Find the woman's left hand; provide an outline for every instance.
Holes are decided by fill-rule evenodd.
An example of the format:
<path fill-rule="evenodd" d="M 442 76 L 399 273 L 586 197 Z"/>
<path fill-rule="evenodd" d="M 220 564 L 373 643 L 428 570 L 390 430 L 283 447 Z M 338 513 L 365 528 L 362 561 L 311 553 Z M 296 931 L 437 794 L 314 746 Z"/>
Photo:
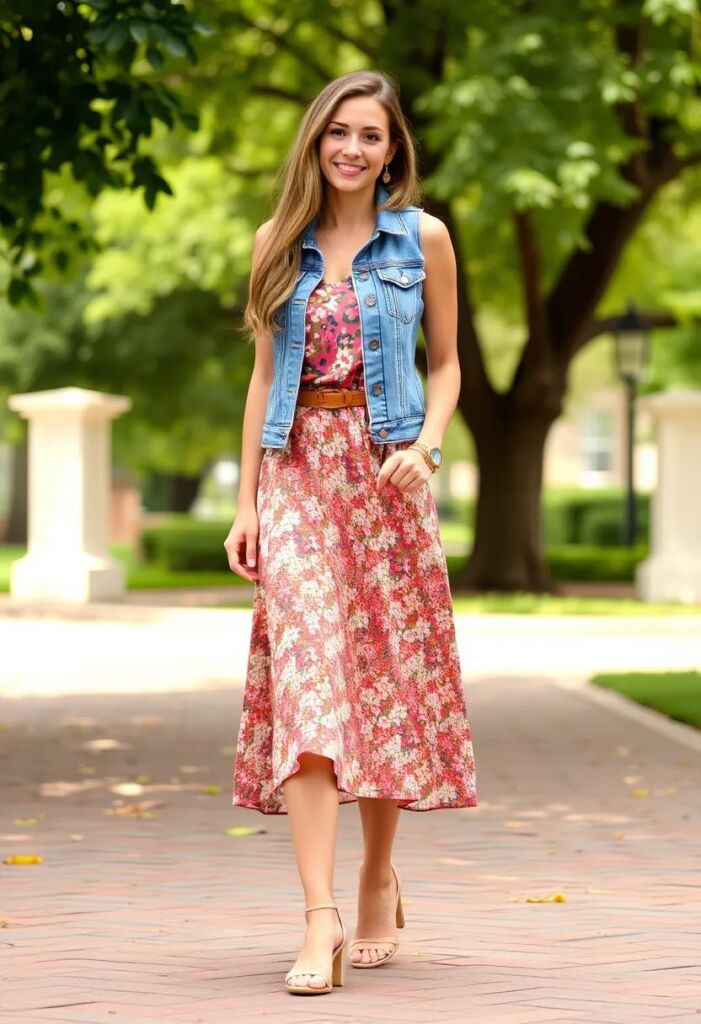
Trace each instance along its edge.
<path fill-rule="evenodd" d="M 415 493 L 422 485 L 426 484 L 432 473 L 419 450 L 413 449 L 401 449 L 396 451 L 385 460 L 376 478 L 376 490 L 380 492 L 387 482 L 391 483 L 404 493 Z"/>

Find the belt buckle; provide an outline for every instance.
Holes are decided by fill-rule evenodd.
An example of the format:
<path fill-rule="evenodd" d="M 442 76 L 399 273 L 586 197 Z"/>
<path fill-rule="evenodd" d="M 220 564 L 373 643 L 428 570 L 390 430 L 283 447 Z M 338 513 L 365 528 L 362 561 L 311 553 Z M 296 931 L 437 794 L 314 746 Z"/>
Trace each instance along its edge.
<path fill-rule="evenodd" d="M 334 400 L 330 401 L 330 405 L 327 407 L 336 408 L 346 405 L 346 401 L 344 389 L 323 388 L 325 396 L 338 396 L 340 403 Z"/>

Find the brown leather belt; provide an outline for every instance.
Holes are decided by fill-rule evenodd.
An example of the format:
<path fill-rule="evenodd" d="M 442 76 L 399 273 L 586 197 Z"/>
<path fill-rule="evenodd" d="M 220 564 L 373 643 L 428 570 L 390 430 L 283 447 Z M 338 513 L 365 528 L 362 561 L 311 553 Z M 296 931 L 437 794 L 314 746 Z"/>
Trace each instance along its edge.
<path fill-rule="evenodd" d="M 366 397 L 364 389 L 337 388 L 299 388 L 296 405 L 319 406 L 327 408 L 335 408 L 354 405 L 366 405 Z"/>

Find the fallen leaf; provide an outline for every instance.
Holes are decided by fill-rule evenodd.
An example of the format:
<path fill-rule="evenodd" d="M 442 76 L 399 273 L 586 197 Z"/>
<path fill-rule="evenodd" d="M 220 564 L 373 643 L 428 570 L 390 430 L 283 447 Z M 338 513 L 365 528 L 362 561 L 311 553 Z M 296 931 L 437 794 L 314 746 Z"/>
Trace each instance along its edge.
<path fill-rule="evenodd" d="M 120 783 L 110 787 L 110 791 L 122 796 L 137 796 L 143 794 L 143 786 L 137 783 L 131 783 Z"/>
<path fill-rule="evenodd" d="M 565 895 L 561 893 L 554 893 L 547 896 L 533 897 L 526 897 L 526 902 L 567 902 L 567 899 Z"/>
<path fill-rule="evenodd" d="M 629 795 L 635 797 L 646 797 L 650 795 L 650 791 L 646 788 L 630 789 L 629 791 Z"/>
<path fill-rule="evenodd" d="M 221 793 L 221 787 L 217 784 L 209 784 L 201 786 L 201 792 L 205 794 L 217 794 Z"/>
<path fill-rule="evenodd" d="M 97 738 L 86 742 L 82 744 L 83 748 L 93 751 L 102 751 L 116 749 L 130 749 L 132 744 L 127 744 L 112 738 Z"/>
<path fill-rule="evenodd" d="M 264 833 L 268 830 L 264 828 L 256 828 L 241 826 L 237 826 L 225 830 L 225 834 L 235 836 L 246 836 L 260 833 Z"/>
<path fill-rule="evenodd" d="M 13 865 L 24 864 L 39 864 L 43 862 L 43 859 L 41 855 L 12 855 L 7 858 L 5 858 L 4 863 Z"/>
<path fill-rule="evenodd" d="M 94 766 L 87 765 L 81 763 L 78 767 L 78 771 L 82 774 L 94 774 L 96 770 Z"/>
<path fill-rule="evenodd" d="M 233 756 L 236 751 L 236 746 L 226 746 L 219 749 L 220 753 L 226 756 Z"/>
<path fill-rule="evenodd" d="M 150 776 L 144 774 L 141 775 L 137 776 L 135 781 L 141 784 L 147 784 L 150 780 Z"/>
<path fill-rule="evenodd" d="M 125 815 L 131 815 L 141 817 L 154 817 L 149 810 L 150 808 L 164 805 L 162 800 L 144 800 L 136 803 L 119 805 L 111 808 L 104 809 L 104 813 L 108 814 Z"/>
<path fill-rule="evenodd" d="M 13 821 L 14 824 L 19 825 L 28 825 L 37 824 L 40 819 L 36 817 L 24 818 L 26 819 L 19 818 L 15 818 Z"/>
<path fill-rule="evenodd" d="M 202 772 L 208 773 L 210 768 L 193 765 L 180 765 L 178 771 L 184 774 L 192 774 Z"/>

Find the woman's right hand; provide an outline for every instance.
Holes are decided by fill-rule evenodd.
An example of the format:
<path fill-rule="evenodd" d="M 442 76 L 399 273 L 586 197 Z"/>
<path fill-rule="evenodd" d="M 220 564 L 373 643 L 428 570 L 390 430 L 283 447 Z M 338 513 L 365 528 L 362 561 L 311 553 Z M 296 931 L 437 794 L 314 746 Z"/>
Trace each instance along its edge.
<path fill-rule="evenodd" d="M 252 507 L 245 507 L 239 509 L 224 544 L 227 553 L 230 569 L 244 578 L 252 582 L 258 582 L 259 578 L 257 563 L 257 545 L 259 530 L 259 523 L 256 509 Z"/>

